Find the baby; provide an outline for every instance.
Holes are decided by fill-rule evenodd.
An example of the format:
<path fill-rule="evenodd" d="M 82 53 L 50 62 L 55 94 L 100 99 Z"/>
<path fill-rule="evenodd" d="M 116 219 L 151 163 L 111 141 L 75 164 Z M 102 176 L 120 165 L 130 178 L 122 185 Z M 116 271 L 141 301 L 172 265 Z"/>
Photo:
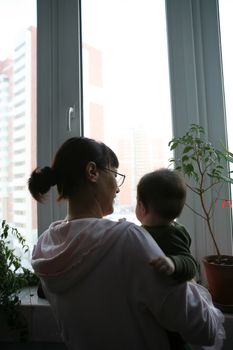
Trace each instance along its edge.
<path fill-rule="evenodd" d="M 191 239 L 189 234 L 183 226 L 174 221 L 181 214 L 186 198 L 186 185 L 184 179 L 175 171 L 163 168 L 147 174 L 142 177 L 137 186 L 137 197 L 136 216 L 143 226 L 151 235 L 166 255 L 166 257 L 162 257 L 152 260 L 151 264 L 162 272 L 172 276 L 176 280 L 182 282 L 190 280 L 194 278 L 197 272 L 197 264 L 190 251 Z M 168 336 L 170 343 L 172 349 L 189 349 L 189 346 L 183 340 L 180 335 L 172 332 L 168 332 Z"/>
<path fill-rule="evenodd" d="M 159 258 L 150 262 L 161 271 L 169 275 L 180 281 L 187 281 L 193 279 L 197 272 L 197 264 L 190 251 L 191 239 L 186 229 L 181 225 L 174 221 L 181 214 L 186 198 L 186 185 L 184 179 L 175 171 L 163 168 L 147 174 L 142 177 L 137 186 L 137 197 L 136 216 L 143 226 L 151 235 L 166 255 L 165 258 Z"/>

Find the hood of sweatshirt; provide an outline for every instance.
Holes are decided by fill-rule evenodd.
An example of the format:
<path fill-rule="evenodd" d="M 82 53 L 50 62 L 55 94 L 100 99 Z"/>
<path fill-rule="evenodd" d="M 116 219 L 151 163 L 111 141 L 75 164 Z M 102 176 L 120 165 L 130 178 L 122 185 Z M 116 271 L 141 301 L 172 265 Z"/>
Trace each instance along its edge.
<path fill-rule="evenodd" d="M 105 219 L 88 218 L 84 219 L 74 220 L 69 222 L 61 221 L 54 222 L 50 226 L 39 238 L 37 244 L 34 248 L 32 256 L 32 266 L 35 272 L 41 279 L 43 284 L 52 292 L 61 293 L 71 287 L 83 278 L 85 278 L 93 271 L 104 255 L 108 253 L 112 246 L 130 226 L 135 224 L 126 221 L 116 222 Z"/>

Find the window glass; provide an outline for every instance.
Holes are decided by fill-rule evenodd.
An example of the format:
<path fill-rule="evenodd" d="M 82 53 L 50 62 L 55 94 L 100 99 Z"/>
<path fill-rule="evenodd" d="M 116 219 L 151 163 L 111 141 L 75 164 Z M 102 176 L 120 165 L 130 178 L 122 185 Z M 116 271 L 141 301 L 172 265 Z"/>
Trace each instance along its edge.
<path fill-rule="evenodd" d="M 36 0 L 0 0 L 0 165 L 0 220 L 6 220 L 9 225 L 18 229 L 21 234 L 26 238 L 28 244 L 32 247 L 37 237 L 37 224 L 36 205 L 29 195 L 27 187 L 27 182 L 31 171 L 36 165 Z"/>
<path fill-rule="evenodd" d="M 142 175 L 159 167 L 168 166 L 169 152 L 168 142 L 172 137 L 170 91 L 169 82 L 167 41 L 166 34 L 165 0 L 147 0 L 143 1 L 135 0 L 84 0 L 82 4 L 82 39 L 83 61 L 83 91 L 84 113 L 84 135 L 106 142 L 116 153 L 120 162 L 119 172 L 126 175 L 125 181 L 117 197 L 113 219 L 124 217 L 137 223 L 134 213 L 136 198 L 136 185 Z"/>
<path fill-rule="evenodd" d="M 232 0 L 219 0 L 219 6 L 220 28 L 221 37 L 222 55 L 223 70 L 224 84 L 225 100 L 226 112 L 227 130 L 228 138 L 228 144 L 229 148 L 233 153 L 233 139 L 232 135 L 233 125 L 233 57 L 232 40 L 231 35 L 233 31 L 233 23 L 232 19 L 233 9 L 233 4 Z M 229 198 L 229 207 L 232 207 L 232 202 Z M 231 163 L 231 170 L 233 170 L 233 166 Z"/>

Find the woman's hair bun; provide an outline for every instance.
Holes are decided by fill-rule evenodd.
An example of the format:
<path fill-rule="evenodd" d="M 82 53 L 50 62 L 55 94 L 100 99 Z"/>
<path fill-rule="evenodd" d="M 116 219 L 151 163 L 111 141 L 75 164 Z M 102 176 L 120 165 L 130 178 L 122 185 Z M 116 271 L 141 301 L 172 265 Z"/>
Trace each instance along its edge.
<path fill-rule="evenodd" d="M 57 181 L 56 180 L 55 171 L 50 167 L 47 166 L 43 168 L 42 167 L 41 171 L 43 175 L 43 176 L 47 177 L 48 181 L 48 185 L 49 183 L 51 187 L 52 186 L 56 185 Z"/>
<path fill-rule="evenodd" d="M 32 195 L 36 200 L 41 201 L 44 194 L 48 192 L 51 187 L 52 186 L 56 185 L 57 181 L 56 180 L 56 176 L 54 170 L 50 167 L 47 166 L 43 168 L 37 168 L 32 172 L 28 182 L 28 186 L 29 190 Z"/>

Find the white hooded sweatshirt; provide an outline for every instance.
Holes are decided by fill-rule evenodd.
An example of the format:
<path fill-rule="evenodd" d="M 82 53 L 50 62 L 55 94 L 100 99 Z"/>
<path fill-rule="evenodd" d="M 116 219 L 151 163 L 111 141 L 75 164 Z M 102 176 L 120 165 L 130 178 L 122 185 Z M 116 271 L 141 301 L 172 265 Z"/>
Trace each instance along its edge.
<path fill-rule="evenodd" d="M 88 218 L 67 222 L 61 221 L 55 222 L 40 236 L 32 256 L 32 265 L 36 273 L 40 277 L 45 292 L 61 330 L 62 336 L 69 349 L 80 350 L 169 350 L 169 344 L 166 329 L 180 333 L 183 338 L 190 343 L 201 345 L 213 345 L 222 320 L 216 308 L 210 307 L 206 298 L 199 291 L 200 287 L 192 283 L 185 283 L 179 284 L 174 280 L 156 271 L 149 263 L 151 259 L 164 255 L 160 248 L 145 230 L 127 221 L 115 222 L 105 219 Z"/>

